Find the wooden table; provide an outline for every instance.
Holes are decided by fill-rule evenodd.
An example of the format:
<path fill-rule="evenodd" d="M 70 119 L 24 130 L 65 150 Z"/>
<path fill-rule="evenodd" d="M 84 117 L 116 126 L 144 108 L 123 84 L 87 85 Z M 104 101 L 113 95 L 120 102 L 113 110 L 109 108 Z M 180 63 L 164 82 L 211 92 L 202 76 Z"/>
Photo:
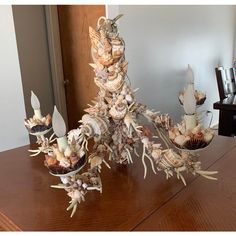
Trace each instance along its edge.
<path fill-rule="evenodd" d="M 110 230 L 121 231 L 180 230 L 205 230 L 236 230 L 236 139 L 217 136 L 213 141 L 211 145 L 200 153 L 203 168 L 210 170 L 219 170 L 218 181 L 211 181 L 198 176 L 186 175 L 187 187 L 175 178 L 166 181 L 164 174 L 160 172 L 156 175 L 149 171 L 146 180 L 143 179 L 143 168 L 140 160 L 136 158 L 133 165 L 127 166 L 112 165 L 112 171 L 103 166 L 102 176 L 103 182 L 103 193 L 89 192 L 86 196 L 86 201 L 82 203 L 73 218 L 69 218 L 71 213 L 66 211 L 69 199 L 64 190 L 52 189 L 50 185 L 58 183 L 58 178 L 50 175 L 43 164 L 44 156 L 33 158 L 28 156 L 27 146 L 0 153 L 0 187 L 1 191 L 0 198 L 0 227 L 6 230 L 41 231 L 103 231 Z"/>

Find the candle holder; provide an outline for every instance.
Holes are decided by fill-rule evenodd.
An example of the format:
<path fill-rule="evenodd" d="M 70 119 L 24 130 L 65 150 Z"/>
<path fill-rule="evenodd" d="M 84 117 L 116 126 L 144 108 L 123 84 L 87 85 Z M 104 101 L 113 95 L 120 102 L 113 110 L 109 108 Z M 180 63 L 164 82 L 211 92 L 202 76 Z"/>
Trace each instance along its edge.
<path fill-rule="evenodd" d="M 214 136 L 214 131 L 213 131 L 209 128 L 204 128 L 201 124 L 197 124 L 194 128 L 190 129 L 186 129 L 186 121 L 183 119 L 181 123 L 176 126 L 172 127 L 169 131 L 169 138 L 173 144 L 177 147 L 181 149 L 193 150 L 197 150 L 202 149 L 208 146 L 211 142 Z"/>
<path fill-rule="evenodd" d="M 100 175 L 103 164 L 108 168 L 111 168 L 108 162 L 114 162 L 120 165 L 133 165 L 133 155 L 137 156 L 138 160 L 142 162 L 144 173 L 144 178 L 146 178 L 148 169 L 146 162 L 150 162 L 151 170 L 155 174 L 159 171 L 165 173 L 167 179 L 174 176 L 181 180 L 185 186 L 187 184 L 181 172 L 191 173 L 194 175 L 198 174 L 209 179 L 217 179 L 210 175 L 218 173 L 215 171 L 203 171 L 197 154 L 188 150 L 180 150 L 168 139 L 168 133 L 183 127 L 179 125 L 176 129 L 171 119 L 168 114 L 161 114 L 136 101 L 135 94 L 138 91 L 132 89 L 127 75 L 128 63 L 125 59 L 125 43 L 119 34 L 116 22 L 122 15 L 120 15 L 111 20 L 104 17 L 98 18 L 97 29 L 89 28 L 89 34 L 91 41 L 91 50 L 93 62 L 90 65 L 95 73 L 94 82 L 100 88 L 97 96 L 85 111 L 87 113 L 82 116 L 79 127 L 68 132 L 67 138 L 65 124 L 59 112 L 55 107 L 52 120 L 53 129 L 57 137 L 57 144 L 50 145 L 45 156 L 45 165 L 49 170 L 50 174 L 60 177 L 61 183 L 51 186 L 55 188 L 64 189 L 70 198 L 70 204 L 67 210 L 72 210 L 71 216 L 73 216 L 79 203 L 85 200 L 85 194 L 90 190 L 96 190 L 102 193 L 102 185 Z M 188 131 L 194 129 L 198 135 L 198 129 L 202 130 L 195 119 L 196 101 L 193 94 L 194 89 L 193 84 L 187 88 L 187 91 L 184 96 L 184 101 L 183 105 L 186 110 L 186 118 L 184 122 L 188 123 Z M 154 127 L 158 135 L 154 136 L 150 130 L 144 125 L 140 123 L 140 116 L 146 118 Z M 38 102 L 34 102 L 34 107 L 35 113 L 40 117 L 39 106 Z M 163 145 L 155 141 L 157 137 L 163 141 Z M 89 140 L 93 140 L 93 146 L 88 146 Z M 141 146 L 143 151 L 139 154 L 137 150 Z M 82 171 L 88 163 L 88 171 Z M 213 137 L 208 137 L 207 146 Z M 193 113 L 194 119 L 190 118 Z M 90 155 L 86 155 L 89 150 Z M 199 149 L 200 144 L 196 145 Z M 203 130 L 207 133 L 207 129 Z"/>
<path fill-rule="evenodd" d="M 59 150 L 58 145 L 53 143 L 52 148 L 52 152 L 50 152 L 45 156 L 45 160 L 44 162 L 45 166 L 49 169 L 49 173 L 55 176 L 60 177 L 73 175 L 79 172 L 85 165 L 87 160 L 86 155 L 87 154 L 83 151 L 74 143 L 67 146 L 66 150 L 64 152 Z"/>
<path fill-rule="evenodd" d="M 32 117 L 33 118 L 25 119 L 24 124 L 30 135 L 35 136 L 36 136 L 37 140 L 36 142 L 38 145 L 38 149 L 31 150 L 27 150 L 32 153 L 30 156 L 36 156 L 40 154 L 42 151 L 42 153 L 46 153 L 51 150 L 50 145 L 52 143 L 56 140 L 54 138 L 53 140 L 54 133 L 51 135 L 49 139 L 44 136 L 52 130 L 52 122 L 51 117 L 49 114 L 45 117 L 43 117 L 39 119 L 34 116 Z"/>
<path fill-rule="evenodd" d="M 194 151 L 200 150 L 208 146 L 211 142 L 214 136 L 214 131 L 210 129 L 211 121 L 208 128 L 204 128 L 199 121 L 200 114 L 203 114 L 203 111 L 197 114 L 196 109 L 197 105 L 202 105 L 206 99 L 206 95 L 194 89 L 194 80 L 193 71 L 188 64 L 188 70 L 189 82 L 190 82 L 183 92 L 180 92 L 179 100 L 184 109 L 185 113 L 180 124 L 178 124 L 170 128 L 168 132 L 170 141 L 179 149 L 184 149 Z M 210 111 L 207 111 L 206 114 L 211 113 Z M 212 121 L 212 116 L 211 119 Z"/>
<path fill-rule="evenodd" d="M 34 116 L 32 118 L 26 119 L 25 120 L 24 124 L 27 129 L 29 133 L 29 134 L 33 135 L 37 137 L 38 136 L 44 135 L 49 132 L 52 128 L 52 120 L 50 115 L 49 113 L 46 117 L 42 117 L 41 119 Z"/>
<path fill-rule="evenodd" d="M 51 138 L 47 138 L 44 136 L 52 130 L 52 119 L 50 114 L 44 117 L 42 116 L 40 108 L 40 103 L 37 97 L 34 93 L 35 92 L 31 91 L 31 104 L 33 109 L 34 109 L 34 116 L 28 119 L 25 119 L 24 124 L 30 135 L 35 136 L 36 136 L 37 140 L 36 142 L 38 145 L 38 149 L 31 150 L 27 150 L 32 153 L 30 156 L 36 156 L 40 154 L 41 152 L 43 153 L 47 153 L 51 151 L 51 149 L 50 144 L 54 142 L 55 139 L 53 139 L 54 133 L 49 137 Z"/>

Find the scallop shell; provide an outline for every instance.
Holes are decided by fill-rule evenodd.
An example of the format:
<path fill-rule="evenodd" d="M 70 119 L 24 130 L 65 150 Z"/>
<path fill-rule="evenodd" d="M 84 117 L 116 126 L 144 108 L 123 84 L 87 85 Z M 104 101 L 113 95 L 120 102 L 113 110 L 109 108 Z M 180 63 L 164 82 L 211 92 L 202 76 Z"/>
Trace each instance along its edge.
<path fill-rule="evenodd" d="M 89 27 L 89 34 L 91 41 L 92 45 L 96 50 L 98 47 L 99 42 L 100 44 L 100 34 L 95 30 L 91 27 Z"/>

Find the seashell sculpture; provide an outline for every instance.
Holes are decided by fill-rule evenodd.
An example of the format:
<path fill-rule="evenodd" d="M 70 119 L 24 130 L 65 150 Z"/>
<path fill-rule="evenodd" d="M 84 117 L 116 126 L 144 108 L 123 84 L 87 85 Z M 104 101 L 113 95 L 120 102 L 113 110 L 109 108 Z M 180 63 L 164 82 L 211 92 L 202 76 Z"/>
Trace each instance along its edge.
<path fill-rule="evenodd" d="M 171 177 L 175 175 L 179 179 L 186 185 L 186 181 L 181 173 L 185 171 L 194 175 L 197 174 L 209 179 L 217 179 L 210 175 L 218 173 L 215 171 L 205 171 L 201 170 L 201 163 L 197 160 L 197 156 L 193 153 L 187 150 L 181 151 L 175 146 L 191 149 L 191 143 L 197 140 L 198 144 L 194 147 L 202 147 L 209 144 L 213 137 L 213 135 L 210 129 L 204 129 L 195 122 L 195 107 L 192 109 L 186 101 L 190 99 L 196 105 L 195 98 L 188 93 L 184 95 L 184 106 L 188 111 L 186 115 L 185 123 L 177 126 L 173 126 L 171 118 L 168 114 L 161 114 L 136 101 L 135 96 L 136 91 L 131 88 L 130 83 L 127 79 L 128 62 L 125 59 L 125 45 L 124 40 L 120 37 L 116 21 L 123 15 L 120 15 L 111 20 L 104 17 L 99 17 L 96 30 L 89 26 L 89 34 L 91 42 L 91 51 L 93 62 L 89 64 L 95 72 L 94 82 L 99 88 L 98 96 L 92 101 L 94 103 L 84 110 L 86 113 L 80 121 L 80 126 L 76 129 L 69 131 L 67 137 L 63 136 L 65 132 L 65 127 L 61 132 L 55 130 L 54 126 L 59 128 L 64 125 L 57 125 L 53 117 L 53 128 L 58 137 L 57 144 L 50 145 L 50 149 L 46 153 L 45 164 L 51 173 L 59 177 L 62 183 L 50 187 L 64 189 L 70 198 L 70 204 L 67 210 L 72 210 L 71 217 L 74 215 L 79 203 L 85 200 L 85 195 L 91 190 L 96 190 L 102 193 L 102 185 L 100 175 L 103 163 L 108 168 L 110 168 L 109 162 L 115 162 L 119 164 L 125 165 L 133 163 L 133 155 L 136 155 L 143 165 L 145 179 L 148 171 L 146 162 L 149 162 L 152 170 L 155 175 L 159 171 L 164 172 L 167 178 Z M 153 141 L 155 137 L 147 127 L 139 123 L 139 116 L 145 117 L 148 121 L 152 123 L 159 139 L 163 141 L 162 145 Z M 89 165 L 88 170 L 84 171 L 86 161 Z M 137 149 L 141 145 L 142 149 L 142 153 L 138 153 Z M 90 139 L 94 140 L 90 147 L 88 144 Z M 85 155 L 89 149 L 90 155 Z M 58 114 L 58 123 L 61 119 Z M 191 140 L 191 134 L 193 134 L 193 140 Z"/>

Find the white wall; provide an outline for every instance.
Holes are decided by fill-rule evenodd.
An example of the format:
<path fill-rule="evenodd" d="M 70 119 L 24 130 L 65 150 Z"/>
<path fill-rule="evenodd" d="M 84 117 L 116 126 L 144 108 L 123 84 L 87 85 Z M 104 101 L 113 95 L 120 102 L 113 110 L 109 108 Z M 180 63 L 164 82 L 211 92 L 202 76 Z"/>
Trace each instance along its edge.
<path fill-rule="evenodd" d="M 0 112 L 0 151 L 2 151 L 24 145 L 28 144 L 29 140 L 27 132 L 23 122 L 25 117 L 26 117 L 25 112 L 23 93 L 21 79 L 19 63 L 17 51 L 16 40 L 15 35 L 13 18 L 11 6 L 5 6 L 1 5 L 0 8 Z"/>
<path fill-rule="evenodd" d="M 214 113 L 213 125 L 218 122 L 218 111 L 213 110 L 213 103 L 219 100 L 218 92 L 214 69 L 220 64 L 224 66 L 232 66 L 234 46 L 235 26 L 235 6 L 108 6 L 108 14 L 109 18 L 113 18 L 117 14 L 125 14 L 120 20 L 120 32 L 126 43 L 126 58 L 129 62 L 129 67 L 128 74 L 132 82 L 132 86 L 141 88 L 136 96 L 140 101 L 164 113 L 169 113 L 176 122 L 179 122 L 183 111 L 179 104 L 177 97 L 179 92 L 185 84 L 187 64 L 191 65 L 194 71 L 196 88 L 206 92 L 207 94 L 207 100 L 201 109 L 211 109 Z"/>
<path fill-rule="evenodd" d="M 20 64 L 21 73 L 25 103 L 27 117 L 32 117 L 33 111 L 30 101 L 31 91 L 32 89 L 38 97 L 40 101 L 41 105 L 41 110 L 43 115 L 52 114 L 53 110 L 54 103 L 54 99 L 52 87 L 51 71 L 49 57 L 49 52 L 47 39 L 46 22 L 44 6 L 42 5 L 13 5 L 13 14 L 17 44 Z M 33 137 L 34 142 L 36 137 Z"/>

